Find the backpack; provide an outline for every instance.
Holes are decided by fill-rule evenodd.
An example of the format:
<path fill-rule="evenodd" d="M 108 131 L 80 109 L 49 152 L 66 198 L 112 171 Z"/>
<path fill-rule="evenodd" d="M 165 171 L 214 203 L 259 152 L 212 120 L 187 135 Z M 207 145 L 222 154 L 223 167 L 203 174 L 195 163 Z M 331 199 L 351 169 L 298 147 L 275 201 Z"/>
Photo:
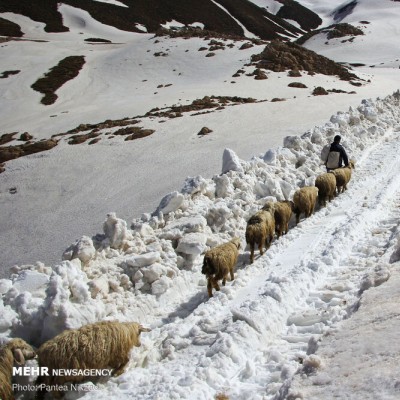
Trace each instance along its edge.
<path fill-rule="evenodd" d="M 329 152 L 326 162 L 326 164 L 325 164 L 328 169 L 335 169 L 339 167 L 340 153 L 336 151 L 331 151 L 333 152 Z"/>
<path fill-rule="evenodd" d="M 322 149 L 320 157 L 323 162 L 326 163 L 328 158 L 329 153 L 331 145 L 330 144 L 326 144 Z"/>

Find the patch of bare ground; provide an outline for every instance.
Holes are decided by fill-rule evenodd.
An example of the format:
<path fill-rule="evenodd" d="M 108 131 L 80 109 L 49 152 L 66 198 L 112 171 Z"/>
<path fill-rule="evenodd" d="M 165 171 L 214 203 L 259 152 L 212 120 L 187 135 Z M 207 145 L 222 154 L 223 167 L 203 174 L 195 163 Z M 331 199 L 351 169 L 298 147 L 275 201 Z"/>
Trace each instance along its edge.
<path fill-rule="evenodd" d="M 108 43 L 112 43 L 111 41 L 107 39 L 97 38 L 87 38 L 83 41 L 91 43 L 99 43 L 103 44 Z"/>
<path fill-rule="evenodd" d="M 289 70 L 306 71 L 310 73 L 316 73 L 333 76 L 337 76 L 342 80 L 350 81 L 359 79 L 355 74 L 351 73 L 348 69 L 329 59 L 294 43 L 288 42 L 273 41 L 259 54 L 253 55 L 251 60 L 253 65 L 260 69 L 270 70 L 276 72 L 283 72 Z"/>
<path fill-rule="evenodd" d="M 20 27 L 19 25 L 4 18 L 0 18 L 0 36 L 1 36 L 22 37 L 24 33 L 22 32 Z"/>
<path fill-rule="evenodd" d="M 10 76 L 15 75 L 21 72 L 20 70 L 7 70 L 9 71 L 5 71 L 1 73 L 0 78 L 0 79 L 4 79 L 9 77 Z"/>
<path fill-rule="evenodd" d="M 288 20 L 292 20 L 297 22 L 303 30 L 308 31 L 315 29 L 322 23 L 322 19 L 315 13 L 300 4 L 296 1 L 292 0 L 276 0 L 282 5 L 276 15 L 281 18 Z"/>
<path fill-rule="evenodd" d="M 175 118 L 183 116 L 183 113 L 186 113 L 196 111 L 209 111 L 215 109 L 220 109 L 226 106 L 238 105 L 248 103 L 254 103 L 258 100 L 251 98 L 243 98 L 236 96 L 206 96 L 201 99 L 194 100 L 191 104 L 185 105 L 176 105 L 169 107 L 161 109 L 159 108 L 155 108 L 146 113 L 145 117 L 160 117 Z M 198 114 L 191 114 L 193 115 L 199 115 Z"/>
<path fill-rule="evenodd" d="M 69 56 L 60 61 L 60 62 L 41 78 L 31 85 L 31 88 L 45 95 L 44 96 L 41 101 L 42 104 L 47 105 L 53 104 L 58 97 L 55 92 L 64 84 L 78 75 L 85 62 L 84 56 Z"/>
<path fill-rule="evenodd" d="M 324 28 L 315 30 L 304 35 L 295 41 L 297 44 L 302 45 L 308 40 L 314 36 L 320 33 L 327 33 L 327 39 L 329 40 L 334 38 L 338 38 L 348 36 L 352 37 L 354 39 L 355 36 L 364 35 L 362 29 L 356 27 L 348 23 L 338 23 L 340 24 L 335 24 Z"/>
<path fill-rule="evenodd" d="M 213 31 L 196 27 L 183 27 L 179 29 L 173 29 L 161 28 L 156 31 L 155 36 L 158 37 L 164 36 L 168 36 L 172 38 L 183 38 L 188 39 L 194 37 L 203 38 L 206 40 L 220 39 L 225 41 L 229 40 L 234 41 L 241 41 L 246 40 L 246 42 L 250 42 L 256 45 L 264 44 L 267 42 L 264 40 L 253 38 L 244 38 L 243 36 L 239 35 Z"/>
<path fill-rule="evenodd" d="M 53 139 L 46 139 L 48 140 L 43 140 L 36 142 L 29 142 L 24 144 L 12 146 L 6 146 L 0 147 L 0 163 L 4 163 L 4 162 L 28 155 L 49 150 L 56 146 L 58 142 Z"/>
<path fill-rule="evenodd" d="M 312 95 L 316 96 L 321 95 L 327 95 L 330 93 L 339 93 L 350 94 L 354 94 L 357 92 L 353 91 L 349 92 L 339 89 L 326 89 L 322 87 L 319 86 L 313 89 Z"/>
<path fill-rule="evenodd" d="M 18 133 L 16 132 L 12 133 L 7 133 L 0 136 L 0 145 L 3 145 L 10 142 L 14 140 L 14 136 Z"/>

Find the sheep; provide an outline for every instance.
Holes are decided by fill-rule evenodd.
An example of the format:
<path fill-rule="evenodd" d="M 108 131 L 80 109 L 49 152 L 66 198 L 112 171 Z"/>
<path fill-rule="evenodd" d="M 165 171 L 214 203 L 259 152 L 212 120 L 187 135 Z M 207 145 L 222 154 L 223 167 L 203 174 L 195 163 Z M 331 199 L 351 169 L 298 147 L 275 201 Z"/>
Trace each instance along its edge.
<path fill-rule="evenodd" d="M 275 213 L 274 212 L 275 226 L 275 231 L 278 238 L 284 234 L 287 234 L 289 222 L 292 215 L 293 208 L 294 206 L 293 202 L 289 201 L 283 201 L 274 203 Z"/>
<path fill-rule="evenodd" d="M 305 218 L 309 217 L 314 211 L 315 206 L 318 194 L 318 188 L 314 186 L 307 186 L 303 187 L 296 191 L 293 197 L 294 206 L 294 210 L 293 210 L 296 215 L 296 224 L 298 224 L 300 219 L 300 214 L 303 213 L 305 214 Z"/>
<path fill-rule="evenodd" d="M 324 207 L 326 206 L 326 202 L 328 199 L 329 203 L 335 196 L 336 190 L 336 177 L 333 171 L 319 175 L 315 181 L 315 185 L 318 189 L 318 196 L 319 204 Z"/>
<path fill-rule="evenodd" d="M 269 248 L 274 236 L 275 230 L 275 221 L 274 216 L 275 210 L 273 202 L 269 202 L 260 210 L 250 218 L 247 224 L 245 236 L 246 236 L 246 243 L 250 245 L 250 263 L 254 263 L 254 252 L 255 244 L 258 243 L 260 255 L 263 255 L 263 249 L 264 243 L 267 250 Z"/>
<path fill-rule="evenodd" d="M 117 376 L 123 373 L 126 365 L 129 360 L 129 354 L 133 346 L 140 347 L 140 333 L 151 331 L 136 322 L 102 321 L 86 325 L 78 329 L 73 329 L 65 331 L 41 345 L 37 352 L 38 356 L 39 366 L 48 368 L 48 376 L 40 376 L 36 384 L 55 385 L 62 385 L 67 382 L 80 382 L 88 379 L 83 373 L 69 376 L 53 376 L 52 371 L 59 369 L 87 370 L 92 369 L 98 370 L 112 368 L 112 375 Z"/>
<path fill-rule="evenodd" d="M 22 339 L 16 338 L 11 340 L 6 344 L 0 348 L 0 400 L 13 400 L 14 398 L 12 387 L 12 369 L 14 365 L 14 361 L 18 365 L 24 365 L 26 360 L 35 358 L 36 354 L 32 347 Z"/>
<path fill-rule="evenodd" d="M 229 273 L 232 282 L 234 279 L 234 273 L 233 269 L 237 261 L 240 245 L 240 239 L 236 237 L 230 241 L 217 246 L 207 251 L 204 257 L 202 269 L 202 273 L 207 276 L 207 288 L 209 297 L 213 297 L 212 292 L 213 286 L 218 292 L 220 289 L 218 281 L 222 279 L 222 285 L 225 286 L 226 280 Z"/>
<path fill-rule="evenodd" d="M 332 171 L 334 174 L 336 178 L 336 183 L 337 193 L 339 194 L 344 192 L 344 190 L 347 190 L 347 185 L 351 178 L 352 173 L 352 169 L 356 168 L 355 167 L 355 162 L 352 160 L 350 160 L 348 165 L 344 167 L 338 168 Z"/>

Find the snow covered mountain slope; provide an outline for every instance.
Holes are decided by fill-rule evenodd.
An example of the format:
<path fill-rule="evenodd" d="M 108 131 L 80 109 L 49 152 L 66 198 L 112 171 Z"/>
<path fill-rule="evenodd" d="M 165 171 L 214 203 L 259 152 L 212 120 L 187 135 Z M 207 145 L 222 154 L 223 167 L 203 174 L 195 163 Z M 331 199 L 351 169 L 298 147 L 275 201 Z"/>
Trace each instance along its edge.
<path fill-rule="evenodd" d="M 295 77 L 267 72 L 268 80 L 254 80 L 254 67 L 247 66 L 253 54 L 261 53 L 265 45 L 241 46 L 253 44 L 248 40 L 215 39 L 225 45 L 212 52 L 212 38 L 173 38 L 124 32 L 97 22 L 86 12 L 63 4 L 60 9 L 69 32 L 53 34 L 44 32 L 44 25 L 11 13 L 1 14 L 20 25 L 30 40 L 10 41 L 2 43 L 1 71 L 20 71 L 0 80 L 2 133 L 17 132 L 11 145 L 22 143 L 18 139 L 23 132 L 30 133 L 35 141 L 76 128 L 81 124 L 97 124 L 104 121 L 142 116 L 154 108 L 166 108 L 176 105 L 186 106 L 207 95 L 253 98 L 259 102 L 241 104 L 195 115 L 186 112 L 180 118 L 145 117 L 140 119 L 140 127 L 156 131 L 146 138 L 127 142 L 120 137 L 103 140 L 93 146 L 83 145 L 71 146 L 65 138 L 52 150 L 7 162 L 6 172 L 1 175 L 1 238 L 4 248 L 1 257 L 3 267 L 40 260 L 49 263 L 57 262 L 65 248 L 83 234 L 92 235 L 99 231 L 98 218 L 113 210 L 126 220 L 138 217 L 141 213 L 154 211 L 162 197 L 169 192 L 180 189 L 186 177 L 200 175 L 209 177 L 220 172 L 222 152 L 227 147 L 231 148 L 243 159 L 249 159 L 256 153 L 281 144 L 287 134 L 299 134 L 325 121 L 338 110 L 358 105 L 363 98 L 381 96 L 391 93 L 399 76 L 399 70 L 392 68 L 377 69 L 361 68 L 356 71 L 365 81 L 361 87 L 355 87 L 344 81 L 323 75 Z M 39 78 L 66 56 L 85 56 L 85 65 L 77 77 L 63 85 L 57 92 L 58 100 L 47 107 L 40 103 L 42 95 L 29 87 Z M 311 95 L 316 86 L 355 93 L 332 93 L 322 99 Z M 205 126 L 214 131 L 203 138 L 196 134 Z M 84 40 L 93 38 L 102 38 L 113 43 L 92 43 Z M 288 87 L 295 81 L 302 83 L 306 89 Z M 110 134 L 114 129 L 105 128 L 102 135 Z M 179 158 L 175 154 L 177 143 L 180 149 Z M 110 188 L 111 182 L 115 182 L 119 188 Z"/>
<path fill-rule="evenodd" d="M 124 31 L 137 32 L 155 32 L 168 23 L 175 27 L 181 25 L 200 25 L 205 29 L 220 33 L 244 36 L 248 33 L 269 40 L 281 37 L 296 37 L 304 30 L 309 30 L 315 27 L 319 20 L 315 14 L 296 3 L 294 9 L 300 18 L 303 13 L 302 30 L 291 24 L 282 18 L 271 13 L 250 1 L 240 0 L 231 1 L 221 0 L 190 0 L 182 1 L 160 0 L 124 0 L 116 2 L 107 2 L 91 0 L 67 0 L 61 3 L 54 0 L 40 0 L 34 3 L 24 0 L 17 2 L 4 0 L 0 6 L 0 13 L 10 12 L 22 15 L 46 24 L 45 28 L 46 32 L 64 32 L 68 30 L 68 25 L 64 23 L 57 7 L 62 3 L 85 11 L 102 24 L 112 26 Z M 286 5 L 286 10 L 294 7 Z M 311 22 L 305 21 L 306 16 Z"/>
<path fill-rule="evenodd" d="M 342 3 L 337 5 L 333 2 L 329 2 L 329 7 L 322 8 L 322 4 L 327 4 L 327 2 L 317 2 L 313 8 L 324 20 L 325 27 L 337 23 L 349 23 L 365 32 L 363 36 L 335 38 L 328 40 L 325 33 L 312 37 L 304 46 L 338 62 L 350 64 L 362 64 L 376 68 L 400 68 L 400 58 L 398 54 L 398 47 L 393 38 L 399 35 L 398 22 L 400 15 L 400 7 L 398 2 L 387 0 L 377 3 L 371 0 L 359 0 Z M 309 2 L 302 2 L 307 6 Z"/>

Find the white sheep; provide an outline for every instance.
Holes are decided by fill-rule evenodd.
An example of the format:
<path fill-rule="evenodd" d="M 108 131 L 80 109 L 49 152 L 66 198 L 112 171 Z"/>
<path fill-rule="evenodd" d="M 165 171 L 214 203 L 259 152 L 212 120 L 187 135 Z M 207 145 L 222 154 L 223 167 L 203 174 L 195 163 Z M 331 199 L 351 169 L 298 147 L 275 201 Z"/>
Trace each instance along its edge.
<path fill-rule="evenodd" d="M 294 207 L 294 212 L 296 215 L 296 224 L 298 224 L 300 219 L 300 214 L 304 213 L 306 218 L 310 217 L 313 212 L 315 207 L 318 194 L 318 188 L 314 186 L 308 186 L 300 188 L 296 191 L 293 197 Z"/>
<path fill-rule="evenodd" d="M 336 177 L 334 172 L 328 172 L 318 176 L 315 181 L 315 185 L 318 189 L 318 198 L 320 206 L 325 206 L 328 199 L 329 203 L 335 196 L 336 190 Z"/>
<path fill-rule="evenodd" d="M 282 201 L 274 203 L 275 213 L 274 212 L 275 226 L 275 231 L 278 238 L 284 234 L 288 233 L 288 228 L 289 222 L 291 218 L 294 205 L 292 201 Z"/>
<path fill-rule="evenodd" d="M 18 365 L 24 365 L 26 360 L 35 358 L 36 354 L 32 347 L 22 339 L 18 338 L 11 340 L 6 344 L 0 348 L 0 400 L 13 400 L 14 398 L 12 387 L 12 370 L 14 363 Z"/>
<path fill-rule="evenodd" d="M 212 290 L 213 286 L 218 292 L 220 289 L 218 281 L 222 279 L 223 287 L 225 285 L 228 274 L 229 274 L 232 282 L 234 279 L 234 272 L 233 270 L 238 258 L 238 250 L 240 247 L 240 239 L 236 237 L 230 241 L 217 246 L 207 251 L 205 254 L 203 262 L 202 273 L 206 275 L 207 279 L 207 288 L 209 297 L 212 297 Z"/>
<path fill-rule="evenodd" d="M 69 330 L 65 331 L 41 345 L 37 352 L 38 356 L 39 366 L 48 368 L 49 376 L 43 376 L 39 377 L 38 384 L 43 383 L 48 386 L 55 385 L 62 385 L 67 382 L 79 382 L 89 379 L 82 374 L 78 374 L 74 376 L 52 376 L 52 371 L 59 369 L 77 369 L 81 370 L 96 369 L 98 370 L 112 368 L 114 376 L 122 374 L 126 365 L 129 360 L 129 355 L 132 348 L 140 346 L 140 336 L 141 332 L 149 332 L 150 330 L 135 322 L 103 321 L 86 325 L 78 329 Z"/>
<path fill-rule="evenodd" d="M 254 261 L 254 252 L 255 244 L 258 243 L 260 255 L 263 255 L 263 248 L 265 243 L 266 250 L 269 248 L 274 236 L 275 230 L 275 221 L 274 216 L 275 210 L 273 202 L 269 202 L 260 210 L 250 218 L 247 224 L 246 231 L 246 243 L 250 245 L 250 262 L 253 263 Z"/>
<path fill-rule="evenodd" d="M 350 180 L 352 175 L 352 171 L 355 167 L 355 162 L 352 160 L 350 160 L 348 165 L 344 167 L 338 168 L 332 171 L 334 174 L 336 178 L 336 184 L 337 192 L 338 194 L 343 193 L 346 189 L 347 191 L 347 184 L 348 184 Z"/>

